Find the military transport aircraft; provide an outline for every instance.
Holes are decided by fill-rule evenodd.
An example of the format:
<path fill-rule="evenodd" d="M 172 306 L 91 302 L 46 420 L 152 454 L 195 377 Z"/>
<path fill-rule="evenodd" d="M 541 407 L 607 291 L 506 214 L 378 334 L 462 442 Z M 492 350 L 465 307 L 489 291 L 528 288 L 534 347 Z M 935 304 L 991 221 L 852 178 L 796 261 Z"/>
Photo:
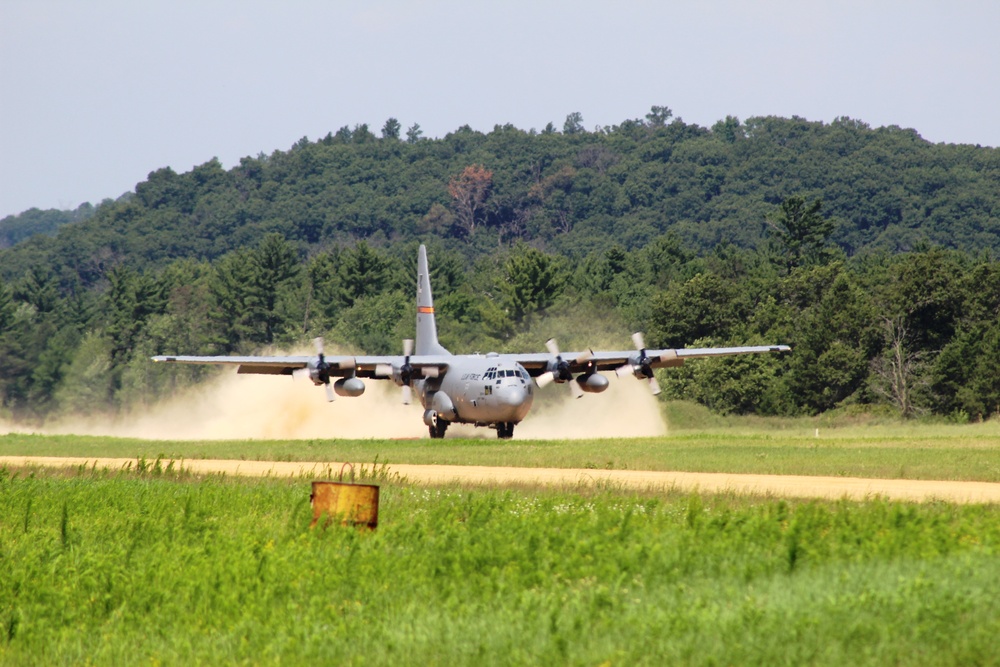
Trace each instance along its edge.
<path fill-rule="evenodd" d="M 641 333 L 632 336 L 635 351 L 591 351 L 561 353 L 554 339 L 547 342 L 548 353 L 454 355 L 439 344 L 425 246 L 420 245 L 418 256 L 416 341 L 404 339 L 402 356 L 324 356 L 322 339 L 316 339 L 317 356 L 154 356 L 153 362 L 236 365 L 240 374 L 288 375 L 306 377 L 318 386 L 324 385 L 329 402 L 339 396 L 358 397 L 366 391 L 362 378 L 389 379 L 402 388 L 403 403 L 410 404 L 414 389 L 424 408 L 423 418 L 432 438 L 442 438 L 451 423 L 467 423 L 496 429 L 500 439 L 511 439 L 515 426 L 525 418 L 533 402 L 533 381 L 540 389 L 552 383 L 568 385 L 574 397 L 605 391 L 610 382 L 600 371 L 613 371 L 620 377 L 631 375 L 648 383 L 654 395 L 660 392 L 653 370 L 657 368 L 682 366 L 686 359 L 790 351 L 788 345 L 687 349 L 646 349 Z"/>

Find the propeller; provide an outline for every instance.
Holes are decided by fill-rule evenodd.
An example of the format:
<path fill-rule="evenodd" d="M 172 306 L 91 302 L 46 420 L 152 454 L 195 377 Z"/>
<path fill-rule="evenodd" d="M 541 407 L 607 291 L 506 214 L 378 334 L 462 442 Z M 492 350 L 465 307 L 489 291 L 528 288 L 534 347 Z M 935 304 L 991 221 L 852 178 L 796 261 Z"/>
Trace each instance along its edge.
<path fill-rule="evenodd" d="M 632 358 L 624 365 L 617 368 L 615 372 L 619 377 L 623 377 L 627 375 L 633 375 L 638 378 L 646 378 L 653 395 L 658 395 L 661 391 L 652 369 L 651 364 L 654 360 L 648 356 L 642 332 L 636 332 L 632 334 L 632 340 L 634 345 L 640 353 L 633 364 Z M 659 360 L 658 356 L 655 360 Z"/>
<path fill-rule="evenodd" d="M 313 338 L 313 342 L 318 359 L 314 366 L 304 369 L 310 378 L 318 384 L 323 384 L 328 402 L 332 402 L 337 398 L 330 383 L 330 377 L 329 372 L 331 365 L 325 361 L 324 344 L 322 337 Z"/>
<path fill-rule="evenodd" d="M 403 403 L 409 405 L 413 400 L 412 381 L 421 378 L 440 378 L 441 368 L 431 365 L 415 367 L 411 365 L 410 358 L 414 349 L 414 339 L 403 339 L 403 353 L 404 359 L 402 365 L 397 367 L 392 364 L 382 363 L 375 366 L 374 373 L 377 377 L 386 378 L 392 378 L 403 390 Z"/>
<path fill-rule="evenodd" d="M 337 398 L 330 381 L 330 370 L 334 368 L 342 370 L 352 368 L 356 365 L 356 360 L 352 357 L 342 359 L 333 364 L 326 361 L 324 350 L 324 342 L 322 337 L 316 337 L 313 341 L 317 356 L 317 361 L 304 368 L 293 370 L 293 378 L 309 377 L 315 384 L 324 384 L 327 401 L 332 402 Z"/>
<path fill-rule="evenodd" d="M 402 381 L 403 405 L 409 405 L 412 401 L 412 389 L 410 385 L 413 378 L 413 372 L 414 370 L 409 361 L 413 351 L 414 343 L 414 339 L 403 339 L 403 345 L 404 363 L 400 370 L 400 377 Z"/>
<path fill-rule="evenodd" d="M 553 382 L 568 382 L 573 396 L 578 399 L 584 394 L 583 390 L 577 383 L 572 381 L 573 377 L 571 370 L 571 362 L 563 359 L 556 341 L 553 337 L 546 342 L 546 348 L 556 358 L 548 363 L 550 369 L 536 378 L 536 384 L 542 388 Z M 576 356 L 572 363 L 585 363 L 593 357 L 593 350 L 588 350 Z"/>
<path fill-rule="evenodd" d="M 391 364 L 376 364 L 375 375 L 379 377 L 390 377 L 395 378 L 396 382 L 401 385 L 403 393 L 403 403 L 409 405 L 412 401 L 412 392 L 411 383 L 416 372 L 421 372 L 430 377 L 429 369 L 415 369 L 410 363 L 410 357 L 413 351 L 414 345 L 414 339 L 403 339 L 403 350 L 404 360 L 402 365 L 397 369 Z M 433 371 L 435 378 L 439 370 L 435 367 Z"/>

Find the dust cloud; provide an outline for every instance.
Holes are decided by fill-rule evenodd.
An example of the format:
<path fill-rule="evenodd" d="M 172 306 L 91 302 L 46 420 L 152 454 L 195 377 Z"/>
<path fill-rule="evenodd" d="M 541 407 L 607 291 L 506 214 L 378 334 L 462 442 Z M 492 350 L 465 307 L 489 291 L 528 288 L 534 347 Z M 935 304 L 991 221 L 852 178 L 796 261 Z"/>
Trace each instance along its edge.
<path fill-rule="evenodd" d="M 609 378 L 609 388 L 600 394 L 585 394 L 579 399 L 572 398 L 567 385 L 552 384 L 541 390 L 536 390 L 536 400 L 531 412 L 515 431 L 515 438 L 536 439 L 568 439 L 660 436 L 667 434 L 667 425 L 657 399 L 651 393 L 647 384 L 631 377 L 619 378 L 612 374 L 606 374 Z M 538 395 L 543 393 L 564 395 L 560 398 Z"/>
<path fill-rule="evenodd" d="M 160 404 L 118 419 L 96 418 L 77 418 L 47 426 L 43 432 L 59 434 L 104 435 L 160 440 L 384 438 L 416 438 L 427 433 L 419 406 L 403 405 L 400 389 L 390 382 L 367 382 L 366 394 L 357 398 L 339 397 L 333 404 L 326 401 L 324 390 L 307 380 L 298 381 L 282 376 L 237 375 L 231 370 L 217 379 L 198 386 Z"/>
<path fill-rule="evenodd" d="M 0 422 L 0 435 L 10 432 L 117 436 L 157 440 L 292 439 L 390 439 L 430 437 L 422 420 L 422 406 L 402 404 L 401 388 L 387 381 L 366 381 L 366 394 L 356 398 L 339 397 L 333 404 L 326 401 L 324 391 L 307 380 L 298 381 L 282 376 L 238 375 L 230 369 L 213 380 L 191 388 L 159 404 L 119 417 L 97 416 L 68 418 L 35 428 Z M 573 400 L 566 385 L 554 384 L 535 391 L 535 404 L 525 420 L 516 428 L 516 439 L 568 439 L 658 436 L 668 432 L 657 400 L 650 393 L 646 384 L 630 378 L 620 379 L 611 374 L 609 387 L 603 394 L 588 394 Z M 496 438 L 494 430 L 457 424 L 448 429 L 448 437 Z"/>

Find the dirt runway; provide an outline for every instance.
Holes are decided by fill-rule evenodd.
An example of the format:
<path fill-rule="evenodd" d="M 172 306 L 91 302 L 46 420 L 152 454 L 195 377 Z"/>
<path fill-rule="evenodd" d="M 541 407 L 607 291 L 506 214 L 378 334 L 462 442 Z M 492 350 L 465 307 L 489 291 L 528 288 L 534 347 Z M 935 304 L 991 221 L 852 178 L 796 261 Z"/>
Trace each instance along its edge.
<path fill-rule="evenodd" d="M 388 472 L 416 484 L 439 484 L 498 485 L 514 483 L 533 485 L 571 487 L 602 485 L 643 491 L 723 492 L 763 496 L 861 500 L 874 497 L 921 502 L 936 500 L 959 503 L 1000 503 L 1000 487 L 999 483 L 835 477 L 648 471 L 425 465 L 388 465 Z M 196 474 L 224 474 L 247 476 L 329 478 L 338 474 L 343 464 L 335 462 L 292 462 L 187 459 L 175 462 L 175 466 Z M 0 456 L 0 467 L 91 467 L 117 469 L 136 465 L 136 459 Z"/>

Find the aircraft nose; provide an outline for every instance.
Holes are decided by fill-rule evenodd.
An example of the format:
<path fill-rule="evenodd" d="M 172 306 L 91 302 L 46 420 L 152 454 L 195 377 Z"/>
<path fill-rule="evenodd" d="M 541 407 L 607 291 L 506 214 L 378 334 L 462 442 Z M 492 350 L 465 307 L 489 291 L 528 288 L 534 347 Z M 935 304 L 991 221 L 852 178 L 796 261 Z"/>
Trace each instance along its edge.
<path fill-rule="evenodd" d="M 527 391 L 523 387 L 511 386 L 500 388 L 499 394 L 498 398 L 502 404 L 511 407 L 518 407 L 524 404 L 528 397 Z"/>

